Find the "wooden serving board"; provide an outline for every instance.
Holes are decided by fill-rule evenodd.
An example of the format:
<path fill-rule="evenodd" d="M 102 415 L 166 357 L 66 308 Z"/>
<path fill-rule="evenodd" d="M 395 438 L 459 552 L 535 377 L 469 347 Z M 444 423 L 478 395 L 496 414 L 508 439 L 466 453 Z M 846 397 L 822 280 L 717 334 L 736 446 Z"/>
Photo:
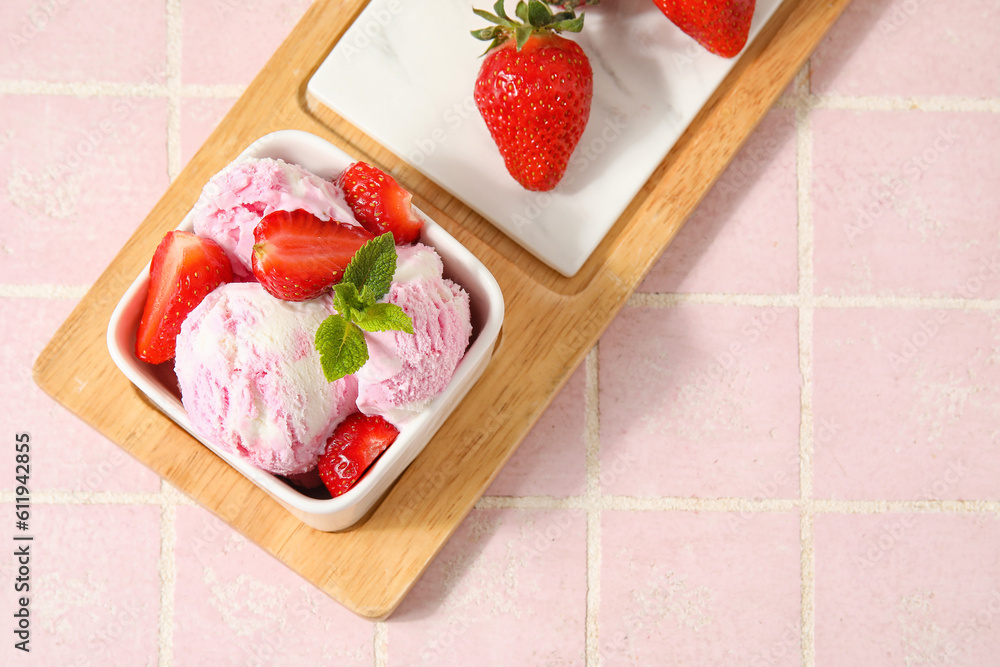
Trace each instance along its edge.
<path fill-rule="evenodd" d="M 329 110 L 306 97 L 307 80 L 365 5 L 366 0 L 317 0 L 80 303 L 36 361 L 35 380 L 49 394 L 154 471 L 351 610 L 367 618 L 387 618 L 478 499 L 757 124 L 798 71 L 849 0 L 786 0 L 694 122 L 668 155 L 578 274 L 568 279 L 545 266 L 472 211 Z M 506 318 L 494 357 L 482 378 L 371 515 L 348 532 L 326 533 L 308 528 L 153 407 L 113 364 L 105 343 L 107 323 L 116 303 L 148 260 L 163 234 L 177 225 L 196 200 L 204 183 L 255 139 L 279 129 L 304 129 L 394 173 L 414 195 L 414 202 L 475 253 L 497 278 L 506 298 Z"/>

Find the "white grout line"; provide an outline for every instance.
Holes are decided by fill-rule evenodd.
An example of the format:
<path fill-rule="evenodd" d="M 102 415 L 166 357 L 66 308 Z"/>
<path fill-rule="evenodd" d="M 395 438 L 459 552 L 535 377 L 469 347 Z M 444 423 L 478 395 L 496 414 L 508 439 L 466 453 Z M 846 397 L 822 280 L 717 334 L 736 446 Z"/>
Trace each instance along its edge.
<path fill-rule="evenodd" d="M 387 667 L 389 658 L 388 645 L 389 633 L 388 622 L 384 621 L 376 621 L 373 625 L 373 661 L 374 667 Z"/>
<path fill-rule="evenodd" d="M 807 61 L 802 71 L 797 75 L 796 88 L 799 93 L 799 103 L 796 108 L 796 170 L 797 176 L 799 324 L 799 365 L 801 377 L 799 458 L 800 470 L 800 555 L 801 589 L 800 645 L 803 667 L 812 667 L 815 663 L 815 569 L 813 527 L 813 417 L 813 350 L 814 230 L 812 213 L 811 188 L 813 177 L 813 144 L 811 116 L 814 101 L 808 93 L 811 85 L 811 61 Z"/>
<path fill-rule="evenodd" d="M 162 505 L 164 501 L 160 493 L 139 493 L 104 491 L 33 491 L 31 497 L 32 503 L 50 505 Z M 13 491 L 0 491 L 0 502 L 13 502 L 15 497 Z"/>
<path fill-rule="evenodd" d="M 879 111 L 968 112 L 1000 113 L 1000 97 L 855 95 L 834 94 L 816 95 L 799 91 L 792 95 L 779 98 L 774 105 L 779 108 L 793 108 L 802 103 L 817 109 Z M 131 96 L 142 97 L 167 97 L 171 95 L 168 84 L 98 81 L 68 82 L 53 82 L 37 80 L 0 79 L 0 94 L 13 95 L 57 95 L 79 97 Z M 200 85 L 191 84 L 184 86 L 184 95 L 214 97 L 231 97 L 240 95 L 245 87 L 233 84 Z"/>
<path fill-rule="evenodd" d="M 77 286 L 36 284 L 30 285 L 0 284 L 0 298 L 24 298 L 47 299 L 82 299 L 91 286 Z"/>
<path fill-rule="evenodd" d="M 812 308 L 836 309 L 939 309 L 987 311 L 1000 310 L 1000 299 L 973 299 L 942 297 L 879 296 L 873 295 L 844 296 L 812 295 L 805 299 L 802 294 L 746 294 L 724 293 L 646 293 L 632 293 L 625 305 L 629 307 L 668 308 L 686 304 L 790 308 L 799 308 L 807 301 Z"/>
<path fill-rule="evenodd" d="M 178 93 L 183 97 L 216 98 L 222 99 L 239 97 L 245 90 L 247 86 L 236 84 L 188 84 L 172 86 L 170 79 L 171 74 L 168 64 L 167 80 L 163 83 L 68 82 L 20 81 L 0 80 L 0 95 L 33 95 L 66 96 L 79 98 L 128 97 L 168 98 Z M 168 25 L 168 40 L 172 41 L 177 40 L 179 49 L 180 35 L 169 34 L 172 26 Z M 168 49 L 168 58 L 172 57 Z"/>
<path fill-rule="evenodd" d="M 601 530 L 600 442 L 599 369 L 598 343 L 588 353 L 585 363 L 586 378 L 585 415 L 586 497 L 587 519 L 586 542 L 586 572 L 587 586 L 585 612 L 585 664 L 589 667 L 597 667 L 601 664 L 600 649 L 599 616 L 601 596 L 600 576 L 602 559 Z"/>
<path fill-rule="evenodd" d="M 166 134 L 169 178 L 172 183 L 181 170 L 180 123 L 182 51 L 182 23 L 181 0 L 167 0 L 167 23 L 166 76 L 168 97 L 167 102 L 167 123 Z"/>
<path fill-rule="evenodd" d="M 159 646 L 159 667 L 169 667 L 173 664 L 175 619 L 175 579 L 177 567 L 175 547 L 177 536 L 177 496 L 181 495 L 164 479 L 161 483 L 161 493 L 164 498 L 161 526 L 161 537 L 160 580 L 161 584 L 160 605 L 160 621 L 158 630 Z M 165 129 L 168 162 L 167 167 L 169 179 L 172 183 L 179 173 L 181 166 L 180 120 L 182 44 L 182 15 L 181 0 L 166 0 L 166 53 L 167 125 Z"/>
<path fill-rule="evenodd" d="M 160 594 L 159 601 L 158 644 L 158 667 L 170 667 L 173 663 L 174 607 L 176 583 L 176 517 L 177 509 L 175 504 L 167 500 L 161 510 L 160 538 L 161 544 L 159 563 Z M 169 484 L 163 480 L 161 487 Z"/>
<path fill-rule="evenodd" d="M 502 509 L 532 511 L 542 510 L 597 509 L 605 511 L 664 512 L 766 513 L 795 511 L 800 508 L 814 514 L 843 514 L 880 515 L 898 513 L 993 514 L 1000 515 L 1000 500 L 915 499 L 905 500 L 849 500 L 785 498 L 757 498 L 727 497 L 723 498 L 601 495 L 596 507 L 586 496 L 561 497 L 551 496 L 487 496 L 477 505 L 477 509 Z"/>

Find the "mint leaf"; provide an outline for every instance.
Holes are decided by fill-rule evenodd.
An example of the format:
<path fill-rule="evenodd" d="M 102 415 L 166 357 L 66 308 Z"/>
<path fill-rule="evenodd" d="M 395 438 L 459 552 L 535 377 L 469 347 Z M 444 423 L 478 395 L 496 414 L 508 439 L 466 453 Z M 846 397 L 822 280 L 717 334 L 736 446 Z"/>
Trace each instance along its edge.
<path fill-rule="evenodd" d="M 334 287 L 333 305 L 338 312 L 328 317 L 320 324 L 315 336 L 315 344 L 326 379 L 332 382 L 358 371 L 367 361 L 369 357 L 364 331 L 370 332 L 396 330 L 413 334 L 413 324 L 409 316 L 398 305 L 376 302 L 390 290 L 397 262 L 394 239 L 391 233 L 386 233 L 367 242 L 358 250 L 345 269 L 341 282 Z"/>
<path fill-rule="evenodd" d="M 391 285 L 392 278 L 396 268 L 396 257 L 394 239 L 391 233 L 387 232 L 367 242 L 358 250 L 345 270 L 342 281 L 353 284 L 360 293 L 367 287 L 374 296 L 372 302 L 376 301 L 387 293 Z"/>
<path fill-rule="evenodd" d="M 341 282 L 334 287 L 334 300 L 333 304 L 338 313 L 348 321 L 354 321 L 356 313 L 362 312 L 371 304 L 365 303 L 356 286 L 350 283 Z"/>
<path fill-rule="evenodd" d="M 376 303 L 358 315 L 355 321 L 358 327 L 369 332 L 396 330 L 410 334 L 414 333 L 412 321 L 402 308 L 397 305 L 388 303 Z"/>
<path fill-rule="evenodd" d="M 358 326 L 339 315 L 334 314 L 323 321 L 317 330 L 315 337 L 315 345 L 320 354 L 321 367 L 328 382 L 333 382 L 353 373 L 360 369 L 368 359 L 368 352 L 364 334 Z"/>

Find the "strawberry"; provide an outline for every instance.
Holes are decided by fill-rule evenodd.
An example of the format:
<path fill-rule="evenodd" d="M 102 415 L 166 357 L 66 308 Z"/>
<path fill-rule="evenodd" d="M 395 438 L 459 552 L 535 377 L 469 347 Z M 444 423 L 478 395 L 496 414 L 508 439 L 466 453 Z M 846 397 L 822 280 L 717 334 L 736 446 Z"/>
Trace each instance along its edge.
<path fill-rule="evenodd" d="M 653 0 L 663 13 L 684 32 L 696 40 L 710 52 L 726 58 L 732 58 L 742 50 L 747 41 L 755 6 L 755 0 Z"/>
<path fill-rule="evenodd" d="M 328 291 L 341 279 L 345 268 L 359 248 L 374 236 L 363 228 L 334 221 L 325 221 L 302 209 L 293 211 L 275 211 L 265 216 L 254 229 L 255 244 L 253 248 L 251 262 L 254 276 L 269 293 L 278 298 L 290 301 L 303 301 L 315 298 Z"/>
<path fill-rule="evenodd" d="M 503 0 L 498 0 L 494 6 L 495 15 L 479 10 L 474 12 L 497 25 L 471 33 L 478 39 L 493 40 L 475 82 L 474 99 L 511 176 L 527 190 L 546 191 L 553 189 L 564 176 L 571 154 L 577 145 L 589 120 L 593 91 L 593 73 L 587 56 L 577 44 L 555 33 L 564 30 L 578 32 L 583 26 L 583 16 L 576 17 L 571 10 L 553 15 L 549 7 L 539 0 L 518 3 L 516 12 L 520 23 L 504 14 Z"/>
<path fill-rule="evenodd" d="M 398 436 L 398 430 L 381 416 L 369 416 L 358 412 L 350 415 L 340 422 L 328 442 L 325 450 L 319 461 L 318 468 L 321 479 L 333 497 L 340 496 L 354 486 L 373 462 Z"/>
<path fill-rule="evenodd" d="M 149 287 L 137 332 L 135 352 L 138 358 L 152 364 L 159 364 L 174 357 L 176 345 L 176 339 L 185 318 L 210 292 L 220 285 L 233 280 L 232 265 L 224 250 L 215 241 L 197 236 L 193 233 L 174 230 L 166 234 L 158 246 L 151 261 Z"/>
<path fill-rule="evenodd" d="M 392 232 L 396 245 L 410 244 L 418 240 L 423 223 L 413 210 L 411 203 L 411 194 L 399 185 L 392 177 L 376 167 L 360 161 L 351 165 L 339 176 L 337 183 L 344 191 L 346 200 L 358 222 L 373 235 L 378 236 L 386 232 Z"/>

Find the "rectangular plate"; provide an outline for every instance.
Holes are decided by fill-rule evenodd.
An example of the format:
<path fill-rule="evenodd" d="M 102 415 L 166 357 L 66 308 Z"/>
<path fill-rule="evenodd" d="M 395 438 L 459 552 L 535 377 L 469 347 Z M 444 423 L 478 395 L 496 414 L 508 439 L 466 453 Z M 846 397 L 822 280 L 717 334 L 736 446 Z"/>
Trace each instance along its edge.
<path fill-rule="evenodd" d="M 509 176 L 473 101 L 472 92 L 485 44 L 473 38 L 468 31 L 489 25 L 473 14 L 468 0 L 430 0 L 418 3 L 395 0 L 372 0 L 307 83 L 311 94 L 482 215 L 548 265 L 568 277 L 578 271 L 738 60 L 714 56 L 677 28 L 648 0 L 619 0 L 587 9 L 584 31 L 572 36 L 588 54 L 594 71 L 594 97 L 590 120 L 562 182 L 550 193 L 528 192 Z M 782 0 L 758 0 L 750 33 L 751 42 L 779 6 Z M 490 2 L 478 2 L 486 10 Z"/>

